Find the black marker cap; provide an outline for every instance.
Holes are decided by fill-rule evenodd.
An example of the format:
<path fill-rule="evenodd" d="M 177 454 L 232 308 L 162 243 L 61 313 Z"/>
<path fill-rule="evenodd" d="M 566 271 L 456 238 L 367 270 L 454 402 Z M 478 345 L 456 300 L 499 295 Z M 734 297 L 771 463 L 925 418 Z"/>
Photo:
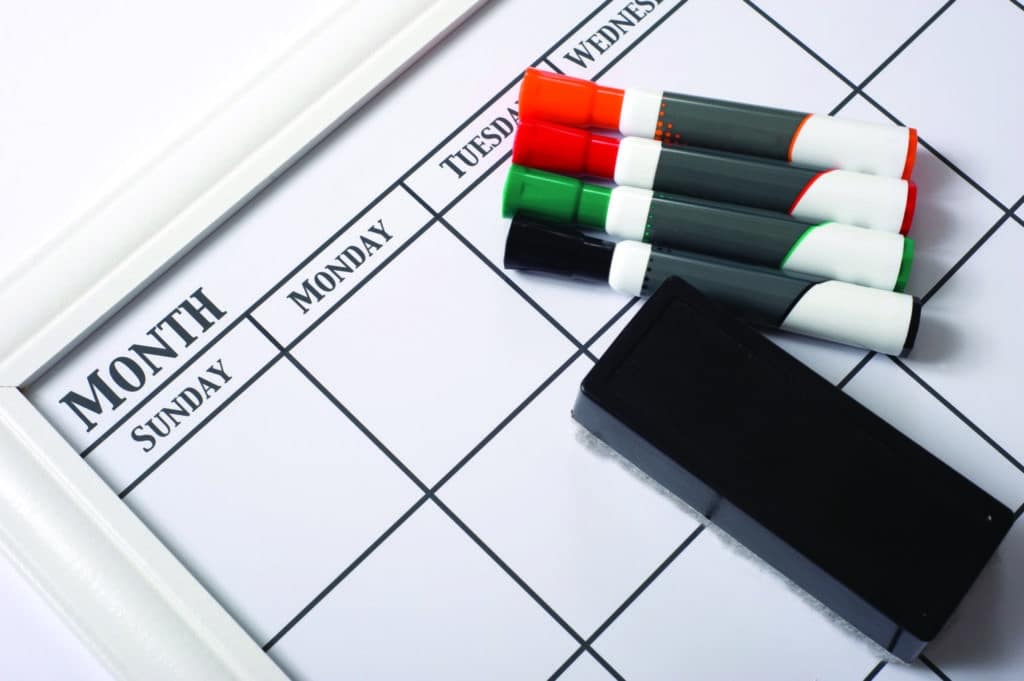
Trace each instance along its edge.
<path fill-rule="evenodd" d="M 585 236 L 578 232 L 566 231 L 563 226 L 554 227 L 540 220 L 516 214 L 512 220 L 507 237 L 504 258 L 504 268 L 510 269 L 536 271 L 568 277 L 607 282 L 615 244 Z"/>

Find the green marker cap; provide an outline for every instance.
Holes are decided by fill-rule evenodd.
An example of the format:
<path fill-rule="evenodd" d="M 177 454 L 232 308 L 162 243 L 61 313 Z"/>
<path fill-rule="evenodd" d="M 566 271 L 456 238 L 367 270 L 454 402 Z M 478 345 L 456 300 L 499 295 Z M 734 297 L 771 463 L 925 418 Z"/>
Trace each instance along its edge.
<path fill-rule="evenodd" d="M 574 178 L 513 164 L 509 170 L 502 197 L 502 213 L 507 218 L 519 212 L 566 223 L 576 223 L 604 230 L 611 192 L 609 188 L 582 182 Z"/>
<path fill-rule="evenodd" d="M 895 287 L 895 291 L 900 292 L 904 291 L 908 282 L 910 274 L 914 251 L 914 243 L 912 239 L 904 236 L 903 253 Z"/>

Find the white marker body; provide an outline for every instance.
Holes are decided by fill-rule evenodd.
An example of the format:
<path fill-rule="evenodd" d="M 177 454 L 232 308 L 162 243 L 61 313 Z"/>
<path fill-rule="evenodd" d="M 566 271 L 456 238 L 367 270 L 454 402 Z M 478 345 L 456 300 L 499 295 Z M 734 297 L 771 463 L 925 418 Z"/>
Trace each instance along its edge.
<path fill-rule="evenodd" d="M 631 240 L 644 241 L 646 223 L 650 212 L 651 204 L 654 194 L 653 190 L 624 186 L 620 186 L 612 189 L 605 221 L 605 230 L 609 235 Z"/>
<path fill-rule="evenodd" d="M 863 122 L 816 114 L 808 117 L 799 129 L 791 148 L 791 162 L 818 168 L 835 168 L 896 178 L 902 178 L 909 151 L 910 130 L 904 127 Z"/>
<path fill-rule="evenodd" d="M 905 180 L 840 170 L 830 170 L 819 175 L 804 191 L 790 211 L 793 217 L 811 222 L 829 220 L 886 232 L 899 233 L 907 210 L 909 183 Z"/>
<path fill-rule="evenodd" d="M 637 241 L 624 241 L 617 243 L 614 249 L 609 274 L 609 285 L 618 292 L 633 296 L 641 296 L 652 249 L 651 245 Z"/>
<path fill-rule="evenodd" d="M 635 137 L 624 137 L 620 142 L 617 154 L 614 175 L 614 180 L 616 184 L 646 189 L 652 189 L 662 149 L 661 143 L 654 140 Z"/>
<path fill-rule="evenodd" d="M 620 113 L 619 130 L 623 135 L 650 138 L 655 136 L 663 93 L 633 89 L 625 89 Z"/>
<path fill-rule="evenodd" d="M 784 330 L 848 344 L 891 355 L 899 355 L 903 352 L 913 314 L 914 298 L 907 294 L 877 290 L 837 281 L 827 281 L 813 286 L 799 299 L 780 326 Z"/>
<path fill-rule="evenodd" d="M 904 239 L 901 235 L 865 229 L 839 223 L 829 222 L 814 227 L 801 239 L 782 265 L 782 270 L 807 274 L 890 291 L 895 288 L 901 268 L 904 248 Z"/>

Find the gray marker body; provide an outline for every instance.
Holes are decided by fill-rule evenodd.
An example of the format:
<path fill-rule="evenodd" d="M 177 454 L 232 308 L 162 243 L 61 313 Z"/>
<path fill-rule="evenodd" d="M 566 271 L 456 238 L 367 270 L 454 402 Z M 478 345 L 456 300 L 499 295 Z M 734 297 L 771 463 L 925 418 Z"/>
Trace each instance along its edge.
<path fill-rule="evenodd" d="M 641 295 L 650 296 L 664 281 L 673 276 L 681 277 L 704 294 L 732 308 L 737 314 L 751 322 L 776 327 L 781 326 L 790 310 L 811 286 L 824 280 L 801 275 L 785 274 L 770 270 L 738 266 L 733 263 L 683 253 L 659 247 L 652 247 Z"/>
<path fill-rule="evenodd" d="M 722 152 L 710 152 L 677 147 L 664 147 L 658 161 L 652 188 L 655 190 L 760 208 L 789 214 L 803 193 L 821 172 L 781 162 Z"/>
<path fill-rule="evenodd" d="M 658 245 L 777 268 L 782 266 L 787 256 L 812 225 L 770 212 L 716 204 L 659 193 L 655 193 L 651 201 L 643 240 Z"/>
<path fill-rule="evenodd" d="M 658 138 L 669 143 L 683 143 L 695 146 L 747 154 L 787 161 L 791 144 L 802 121 L 807 117 L 805 113 L 675 93 L 663 93 L 659 117 L 660 126 Z"/>

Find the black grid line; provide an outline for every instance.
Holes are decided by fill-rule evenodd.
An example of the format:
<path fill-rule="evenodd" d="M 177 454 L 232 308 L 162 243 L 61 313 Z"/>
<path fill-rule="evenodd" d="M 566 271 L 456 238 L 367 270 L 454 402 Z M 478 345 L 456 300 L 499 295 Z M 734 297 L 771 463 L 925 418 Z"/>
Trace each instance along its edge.
<path fill-rule="evenodd" d="M 976 253 L 1002 226 L 1009 218 L 1013 217 L 1014 211 L 1024 203 L 1024 196 L 1022 196 L 973 244 L 936 282 L 921 298 L 923 304 L 932 298 Z"/>
<path fill-rule="evenodd" d="M 578 632 L 563 618 L 519 575 L 460 518 L 405 464 L 346 407 L 331 391 L 291 354 L 282 348 L 282 353 L 309 382 L 351 422 L 423 492 L 422 502 L 429 499 L 487 555 L 543 610 L 577 642 L 587 648 L 592 657 L 617 679 L 623 679 L 606 660 L 590 647 Z M 344 577 L 340 575 L 331 581 L 331 586 L 323 590 L 262 647 L 267 652 L 292 629 L 320 602 L 343 581 Z M 386 531 L 388 537 L 411 516 L 413 512 L 407 512 Z M 582 350 L 578 350 L 556 370 L 559 374 L 582 354 Z M 384 542 L 386 538 L 374 542 L 371 549 L 364 551 L 357 560 L 362 563 L 378 545 Z M 350 574 L 356 567 L 349 564 L 342 573 Z M 258 326 L 261 331 L 266 334 L 266 330 Z"/>
<path fill-rule="evenodd" d="M 1007 206 L 972 177 L 960 168 L 926 140 L 928 139 L 918 136 L 918 145 L 924 148 L 953 172 L 997 207 L 1001 210 L 1007 210 Z M 871 104 L 884 115 L 894 122 L 901 124 L 897 118 L 867 93 L 861 93 L 861 97 Z"/>
<path fill-rule="evenodd" d="M 1024 3 L 1022 3 L 1018 0 L 1009 0 L 1009 2 L 1018 8 L 1022 10 L 1024 10 Z"/>
<path fill-rule="evenodd" d="M 882 660 L 864 677 L 863 681 L 872 681 L 887 665 L 887 660 Z"/>
<path fill-rule="evenodd" d="M 858 94 L 901 54 L 912 43 L 926 30 L 943 14 L 952 6 L 955 0 L 949 0 L 934 13 L 916 30 L 891 54 L 873 71 L 857 85 Z"/>
<path fill-rule="evenodd" d="M 80 454 L 83 458 L 88 456 L 112 434 L 126 423 L 144 406 L 167 387 L 202 356 L 255 311 L 305 266 L 309 264 L 337 239 L 358 223 L 387 196 L 398 188 L 400 182 L 396 181 L 382 191 L 354 216 L 317 247 L 314 251 L 274 284 L 235 319 L 230 322 L 214 336 L 191 357 L 184 362 L 111 426 L 84 448 Z"/>
<path fill-rule="evenodd" d="M 591 80 L 596 81 L 604 75 L 612 68 L 623 58 L 627 55 L 651 33 L 659 27 L 684 5 L 689 0 L 681 0 L 671 8 L 648 27 L 645 31 L 641 32 L 633 42 L 626 46 L 624 50 L 610 60 L 592 76 Z"/>
<path fill-rule="evenodd" d="M 410 195 L 441 224 L 464 246 L 485 265 L 487 269 L 515 291 L 530 306 L 576 347 L 593 358 L 577 338 L 548 312 L 531 296 L 510 278 L 503 270 L 499 268 L 477 247 L 439 213 L 435 211 L 426 201 L 407 185 L 402 185 Z M 503 160 L 491 167 L 492 169 L 497 167 Z"/>
<path fill-rule="evenodd" d="M 920 661 L 942 681 L 952 681 L 937 665 L 923 654 L 919 656 Z"/>
<path fill-rule="evenodd" d="M 423 495 L 402 514 L 340 573 L 325 587 L 270 639 L 260 647 L 267 653 L 280 639 L 290 631 L 322 601 L 350 574 L 357 568 L 409 518 L 430 499 L 427 495 Z"/>
<path fill-rule="evenodd" d="M 864 368 L 877 353 L 874 350 L 866 353 L 864 357 L 836 384 L 836 388 L 842 389 Z"/>
<path fill-rule="evenodd" d="M 701 523 L 677 546 L 633 592 L 602 622 L 586 640 L 586 645 L 582 645 L 560 665 L 547 681 L 553 681 L 562 675 L 584 651 L 588 646 L 592 646 L 596 641 L 627 608 L 679 557 L 707 527 Z"/>
<path fill-rule="evenodd" d="M 751 0 L 742 1 L 796 44 L 835 76 L 853 90 L 831 111 L 829 115 L 834 115 L 858 94 L 863 94 L 862 89 L 883 71 L 888 66 L 956 1 L 949 0 L 935 12 L 874 70 L 857 85 L 837 68 L 819 54 Z"/>
<path fill-rule="evenodd" d="M 436 223 L 432 219 L 414 233 L 403 243 L 390 253 L 388 257 L 343 295 L 326 309 L 319 318 L 313 321 L 286 346 L 284 350 L 291 350 L 307 337 L 330 317 L 346 302 L 380 273 L 384 271 L 387 266 L 410 247 Z M 248 312 L 246 316 L 252 319 L 252 312 Z"/>
<path fill-rule="evenodd" d="M 283 355 L 279 353 L 271 359 L 230 395 L 219 404 L 191 430 L 159 457 L 129 484 L 118 493 L 119 498 L 124 499 L 144 481 L 163 465 L 183 446 L 200 432 L 216 417 L 277 363 Z"/>
<path fill-rule="evenodd" d="M 619 681 L 625 681 L 621 674 L 602 656 L 549 605 L 516 573 L 459 518 L 437 497 L 432 497 L 436 504 L 486 553 L 564 629 L 607 671 Z"/>
<path fill-rule="evenodd" d="M 760 8 L 751 0 L 742 0 L 772 25 L 789 38 L 815 60 L 853 90 L 832 110 L 832 114 L 836 113 L 858 94 L 894 123 L 906 127 L 903 122 L 862 89 L 869 80 L 873 80 L 882 71 L 883 67 L 876 68 L 860 85 L 854 83 L 823 57 Z M 945 156 L 939 152 L 920 135 L 917 143 L 926 149 L 945 165 L 1003 211 L 1008 207 Z M 884 60 L 883 65 L 887 66 L 914 41 L 943 13 L 956 1 L 949 0 L 890 55 Z"/>
<path fill-rule="evenodd" d="M 296 345 L 325 320 L 347 300 L 378 274 L 383 271 L 386 266 L 403 252 L 435 223 L 432 219 L 395 250 L 372 271 L 356 284 L 328 309 L 321 318 L 315 321 L 284 349 L 255 319 L 249 311 L 236 322 L 247 320 L 267 337 L 278 348 L 278 353 L 203 419 L 190 431 L 149 466 L 118 494 L 123 499 L 176 453 L 182 446 L 210 423 L 218 414 L 266 373 L 285 353 Z M 204 355 L 208 348 L 193 356 L 193 361 Z M 150 395 L 140 406 L 149 401 L 154 395 Z M 159 388 L 154 394 L 159 393 Z"/>
<path fill-rule="evenodd" d="M 437 492 L 461 470 L 509 424 L 521 413 L 569 367 L 577 359 L 585 354 L 590 355 L 582 348 L 572 355 L 568 360 L 545 379 L 535 389 L 492 429 L 463 457 L 444 475 L 431 488 L 433 492 Z"/>
<path fill-rule="evenodd" d="M 390 536 L 429 498 L 520 586 L 561 626 L 580 644 L 574 659 L 586 651 L 615 678 L 622 680 L 622 676 L 576 632 L 509 566 L 436 496 L 437 492 L 509 423 L 570 366 L 585 353 L 585 347 L 577 350 L 547 378 L 494 429 L 444 476 L 428 489 L 408 467 L 396 456 L 300 362 L 256 320 L 250 316 L 250 321 L 297 369 L 415 484 L 424 492 L 423 496 L 322 590 L 262 647 L 267 652 L 321 602 L 378 547 Z M 641 586 L 591 637 L 595 639 L 664 569 L 700 533 L 701 525 Z M 635 297 L 626 303 L 585 343 L 587 347 L 597 340 L 637 303 Z"/>
<path fill-rule="evenodd" d="M 564 72 L 558 67 L 548 58 L 543 58 L 542 63 L 549 67 L 552 71 L 559 74 L 564 75 Z"/>
<path fill-rule="evenodd" d="M 611 4 L 612 0 L 605 0 L 599 4 L 569 31 L 562 35 L 549 49 L 544 52 L 538 60 L 534 62 L 534 66 L 551 57 L 555 50 L 562 46 L 565 42 L 585 25 L 604 10 L 607 6 Z"/>
<path fill-rule="evenodd" d="M 634 297 L 629 300 L 585 342 L 585 346 L 589 348 L 622 317 L 633 307 L 640 301 L 640 298 Z"/>
<path fill-rule="evenodd" d="M 891 361 L 902 370 L 921 387 L 944 406 L 1016 468 L 1020 472 L 1024 473 L 1024 464 L 1016 459 L 986 432 L 978 426 L 938 391 L 925 381 L 899 358 L 891 357 Z"/>

